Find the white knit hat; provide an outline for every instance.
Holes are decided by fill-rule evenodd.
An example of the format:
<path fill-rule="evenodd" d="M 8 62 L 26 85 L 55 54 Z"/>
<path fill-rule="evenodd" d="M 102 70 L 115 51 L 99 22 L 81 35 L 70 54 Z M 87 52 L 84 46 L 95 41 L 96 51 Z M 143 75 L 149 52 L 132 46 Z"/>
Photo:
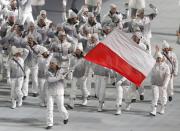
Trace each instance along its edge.
<path fill-rule="evenodd" d="M 159 58 L 163 58 L 163 56 L 161 52 L 158 52 L 155 57 L 157 58 L 155 59 Z"/>
<path fill-rule="evenodd" d="M 170 48 L 170 46 L 166 40 L 163 40 L 162 49 L 166 48 Z"/>
<path fill-rule="evenodd" d="M 49 53 L 47 48 L 42 46 L 39 48 L 40 55 L 41 54 L 42 54 L 46 52 Z"/>
<path fill-rule="evenodd" d="M 84 12 L 88 12 L 90 10 L 86 7 L 84 7 L 83 10 Z"/>
<path fill-rule="evenodd" d="M 110 9 L 116 8 L 118 7 L 114 4 L 111 4 L 110 7 Z"/>
<path fill-rule="evenodd" d="M 99 40 L 99 37 L 97 33 L 93 33 L 95 34 L 91 34 L 91 37 L 93 37 L 97 40 Z"/>
<path fill-rule="evenodd" d="M 21 48 L 16 48 L 14 45 L 13 47 L 12 45 L 11 50 L 12 55 L 16 55 L 15 54 L 23 52 L 23 49 Z"/>
<path fill-rule="evenodd" d="M 45 10 L 41 10 L 40 13 L 40 15 L 45 14 L 46 16 L 47 12 Z"/>

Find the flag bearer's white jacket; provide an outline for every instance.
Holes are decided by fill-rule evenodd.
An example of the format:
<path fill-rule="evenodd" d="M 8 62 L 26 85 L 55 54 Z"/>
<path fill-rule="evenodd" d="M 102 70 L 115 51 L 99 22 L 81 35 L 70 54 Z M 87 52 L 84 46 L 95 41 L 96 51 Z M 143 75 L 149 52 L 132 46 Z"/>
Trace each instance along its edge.
<path fill-rule="evenodd" d="M 87 69 L 88 64 L 86 60 L 83 58 L 78 59 L 78 58 L 72 55 L 70 59 L 70 71 L 71 69 L 73 73 L 73 77 L 77 78 L 81 78 L 81 77 L 89 75 L 88 74 L 88 67 Z"/>
<path fill-rule="evenodd" d="M 65 72 L 63 68 L 61 68 L 56 72 L 54 72 L 49 70 L 47 74 L 47 78 L 46 76 L 47 80 L 48 89 L 47 91 L 48 95 L 64 95 L 64 76 Z"/>
<path fill-rule="evenodd" d="M 151 84 L 154 85 L 165 87 L 167 87 L 170 79 L 170 70 L 168 65 L 164 62 L 162 63 L 156 63 L 152 70 L 151 80 Z"/>
<path fill-rule="evenodd" d="M 24 73 L 20 67 L 13 59 L 13 58 L 19 62 L 19 63 L 22 67 L 23 69 L 24 67 L 24 62 L 28 55 L 28 50 L 24 48 L 22 55 L 22 57 L 17 57 L 19 58 L 14 57 L 9 60 L 8 67 L 7 66 L 8 70 L 7 76 L 10 78 L 17 78 L 24 77 Z"/>
<path fill-rule="evenodd" d="M 51 58 L 52 60 L 53 54 L 50 54 L 48 58 L 45 58 L 41 56 L 38 58 L 38 78 L 40 78 L 45 79 L 46 78 L 47 70 L 48 72 L 48 67 L 50 63 Z"/>

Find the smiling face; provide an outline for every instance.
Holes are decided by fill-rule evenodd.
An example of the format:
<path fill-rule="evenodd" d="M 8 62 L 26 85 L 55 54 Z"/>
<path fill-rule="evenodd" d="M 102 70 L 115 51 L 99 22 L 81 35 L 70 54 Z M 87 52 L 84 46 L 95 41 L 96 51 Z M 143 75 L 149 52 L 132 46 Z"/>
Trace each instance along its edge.
<path fill-rule="evenodd" d="M 58 35 L 59 40 L 62 42 L 64 42 L 66 39 L 66 35 Z"/>
<path fill-rule="evenodd" d="M 167 53 L 169 52 L 169 48 L 164 48 L 163 51 Z"/>
<path fill-rule="evenodd" d="M 54 62 L 50 62 L 49 68 L 55 71 L 57 70 L 57 66 Z"/>

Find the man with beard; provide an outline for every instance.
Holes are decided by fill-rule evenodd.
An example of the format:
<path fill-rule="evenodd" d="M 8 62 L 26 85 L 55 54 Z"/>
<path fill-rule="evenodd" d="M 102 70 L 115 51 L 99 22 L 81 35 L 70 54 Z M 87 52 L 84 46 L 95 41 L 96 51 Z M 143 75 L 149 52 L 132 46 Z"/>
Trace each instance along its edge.
<path fill-rule="evenodd" d="M 26 48 L 30 51 L 29 52 L 27 59 L 25 61 L 25 68 L 26 78 L 24 82 L 22 90 L 23 92 L 24 97 L 22 98 L 24 99 L 28 96 L 29 80 L 30 78 L 29 77 L 31 72 L 32 80 L 32 84 L 33 90 L 32 88 L 33 97 L 37 97 L 38 95 L 38 58 L 39 50 L 41 46 L 37 44 L 36 40 L 35 39 L 32 35 L 28 35 L 30 36 L 27 36 Z"/>
<path fill-rule="evenodd" d="M 79 23 L 77 14 L 73 11 L 71 10 L 69 10 L 69 15 L 67 21 L 63 24 L 63 28 L 64 28 L 66 34 L 73 39 L 76 39 L 78 37 L 77 32 L 77 28 L 76 27 L 78 24 Z"/>
<path fill-rule="evenodd" d="M 87 103 L 87 99 L 89 95 L 89 91 L 88 91 L 86 86 L 87 80 L 87 76 L 88 72 L 87 67 L 87 62 L 83 58 L 84 56 L 83 51 L 83 47 L 81 43 L 79 43 L 76 48 L 74 53 L 73 53 L 71 58 L 70 61 L 70 70 L 72 70 L 72 78 L 71 85 L 70 98 L 70 102 L 69 106 L 72 110 L 74 108 L 74 104 L 76 96 L 77 87 L 77 83 L 79 83 L 82 94 L 83 100 L 82 105 L 86 105 Z"/>
<path fill-rule="evenodd" d="M 122 24 L 123 15 L 119 12 L 117 10 L 117 6 L 115 4 L 111 4 L 109 13 L 106 15 L 105 16 L 102 21 L 102 27 L 105 26 L 109 26 L 113 29 L 118 26 L 122 28 L 123 28 L 123 22 Z"/>
<path fill-rule="evenodd" d="M 44 44 L 48 38 L 47 31 L 48 33 L 48 27 L 46 25 L 45 20 L 42 16 L 38 16 L 37 21 L 36 28 L 37 32 L 41 34 L 42 39 L 42 43 L 40 44 Z"/>
<path fill-rule="evenodd" d="M 16 20 L 16 18 L 13 12 L 10 12 L 7 19 L 7 22 L 3 24 L 0 31 L 0 35 L 2 38 L 6 36 L 7 31 L 13 26 Z"/>
<path fill-rule="evenodd" d="M 88 22 L 81 26 L 80 28 L 80 32 L 85 32 L 82 30 L 87 29 L 89 29 L 89 33 L 92 34 L 97 33 L 99 35 L 101 33 L 102 29 L 101 24 L 97 22 L 95 17 L 93 13 L 89 13 L 88 16 Z"/>
<path fill-rule="evenodd" d="M 2 12 L 4 16 L 9 13 L 12 12 L 13 12 L 16 18 L 18 18 L 18 14 L 17 1 L 15 0 L 10 0 L 10 5 L 9 5 L 4 8 L 3 8 Z"/>

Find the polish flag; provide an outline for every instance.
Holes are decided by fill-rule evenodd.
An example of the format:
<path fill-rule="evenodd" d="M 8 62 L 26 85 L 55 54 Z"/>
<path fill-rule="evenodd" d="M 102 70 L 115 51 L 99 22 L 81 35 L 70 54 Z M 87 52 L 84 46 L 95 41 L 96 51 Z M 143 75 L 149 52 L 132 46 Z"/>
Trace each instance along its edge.
<path fill-rule="evenodd" d="M 141 84 L 151 71 L 155 63 L 155 59 L 149 54 L 145 51 L 139 47 L 139 45 L 132 41 L 125 33 L 121 31 L 117 28 L 112 32 L 101 42 L 85 56 L 85 59 L 96 64 L 112 69 L 128 79 L 129 80 L 138 86 L 142 85 Z"/>

